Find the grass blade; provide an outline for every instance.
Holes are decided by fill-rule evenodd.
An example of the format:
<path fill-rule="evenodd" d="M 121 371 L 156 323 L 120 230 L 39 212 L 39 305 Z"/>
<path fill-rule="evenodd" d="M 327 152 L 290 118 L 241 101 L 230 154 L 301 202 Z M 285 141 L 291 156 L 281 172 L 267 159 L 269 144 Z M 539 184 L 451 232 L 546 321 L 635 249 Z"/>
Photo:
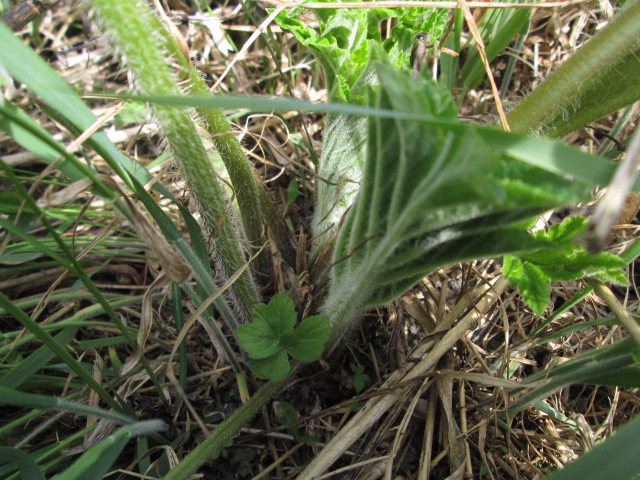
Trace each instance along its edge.
<path fill-rule="evenodd" d="M 100 479 L 107 473 L 117 459 L 124 448 L 132 437 L 164 431 L 167 427 L 165 423 L 159 420 L 149 420 L 151 421 L 140 422 L 121 428 L 104 440 L 84 453 L 71 467 L 61 474 L 55 476 L 52 480 L 85 480 L 89 478 Z"/>
<path fill-rule="evenodd" d="M 59 398 L 22 392 L 17 390 L 0 386 L 0 403 L 14 406 L 45 410 L 52 409 L 67 411 L 85 415 L 91 415 L 115 421 L 115 422 L 126 425 L 135 423 L 136 419 L 108 411 L 72 402 Z"/>
<path fill-rule="evenodd" d="M 48 346 L 44 345 L 30 355 L 12 368 L 7 374 L 0 378 L 0 388 L 17 388 L 34 374 L 46 365 L 56 355 Z M 79 327 L 63 328 L 65 329 L 52 338 L 61 348 L 66 345 L 73 339 Z M 0 396 L 0 401 L 2 401 L 2 396 Z"/>
<path fill-rule="evenodd" d="M 22 479 L 37 480 L 46 480 L 39 467 L 35 461 L 30 456 L 18 449 L 11 447 L 4 447 L 0 447 L 0 464 L 9 463 L 14 463 L 20 471 L 21 477 Z"/>

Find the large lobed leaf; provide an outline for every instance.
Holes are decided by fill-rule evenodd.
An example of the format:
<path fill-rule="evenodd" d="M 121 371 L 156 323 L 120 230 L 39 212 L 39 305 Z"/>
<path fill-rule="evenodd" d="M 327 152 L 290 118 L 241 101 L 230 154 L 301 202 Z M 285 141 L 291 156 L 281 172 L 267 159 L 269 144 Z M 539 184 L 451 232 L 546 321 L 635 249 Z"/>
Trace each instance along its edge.
<path fill-rule="evenodd" d="M 294 34 L 301 44 L 313 51 L 319 59 L 324 71 L 331 101 L 366 104 L 366 87 L 377 82 L 373 76 L 374 71 L 369 69 L 371 54 L 381 47 L 386 54 L 388 61 L 398 69 L 410 65 L 411 53 L 417 35 L 426 34 L 432 42 L 443 34 L 449 10 L 441 9 L 408 8 L 336 9 L 319 9 L 315 11 L 320 21 L 315 28 L 297 18 L 305 9 L 301 7 L 283 12 L 275 19 L 279 25 Z M 394 23 L 387 38 L 383 41 L 381 35 L 381 22 L 393 17 Z"/>
<path fill-rule="evenodd" d="M 314 27 L 297 19 L 304 7 L 281 13 L 276 19 L 280 26 L 291 31 L 303 45 L 313 51 L 321 63 L 326 79 L 330 101 L 364 105 L 366 101 L 367 88 L 380 82 L 371 63 L 373 59 L 382 56 L 397 69 L 409 67 L 411 63 L 411 56 L 417 35 L 427 35 L 430 41 L 436 41 L 444 31 L 448 11 L 443 9 L 402 8 L 348 9 L 319 9 L 315 12 L 321 21 Z M 340 114 L 328 117 L 324 135 L 325 142 L 319 167 L 313 230 L 317 246 L 321 248 L 331 239 L 344 214 L 355 199 L 364 166 L 367 129 L 367 118 L 360 116 Z M 383 41 L 381 34 L 381 22 L 392 17 L 394 22 L 387 38 Z"/>
<path fill-rule="evenodd" d="M 461 130 L 412 120 L 370 117 L 368 123 L 366 154 L 363 176 L 355 202 L 346 216 L 335 245 L 332 289 L 322 312 L 330 316 L 334 329 L 334 338 L 341 335 L 349 323 L 362 309 L 385 303 L 400 295 L 421 278 L 438 267 L 464 260 L 531 250 L 549 244 L 548 240 L 528 236 L 523 222 L 548 209 L 584 198 L 588 192 L 585 186 L 507 158 L 503 151 L 490 146 L 471 128 L 462 135 Z M 375 67 L 383 88 L 371 90 L 370 105 L 382 109 L 439 116 L 450 120 L 455 118 L 455 110 L 448 96 L 431 80 L 423 78 L 418 81 L 382 62 Z"/>

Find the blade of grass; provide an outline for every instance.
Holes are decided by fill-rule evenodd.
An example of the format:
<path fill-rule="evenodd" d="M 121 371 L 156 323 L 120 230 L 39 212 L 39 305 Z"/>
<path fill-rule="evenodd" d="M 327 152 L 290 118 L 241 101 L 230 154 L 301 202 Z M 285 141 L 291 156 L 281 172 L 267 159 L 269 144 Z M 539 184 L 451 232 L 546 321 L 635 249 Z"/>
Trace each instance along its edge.
<path fill-rule="evenodd" d="M 23 479 L 42 480 L 46 480 L 37 464 L 30 456 L 18 449 L 11 447 L 4 447 L 0 447 L 0 464 L 13 463 L 17 466 Z"/>
<path fill-rule="evenodd" d="M 592 186 L 608 184 L 615 169 L 615 164 L 601 157 L 588 154 L 567 145 L 541 137 L 533 137 L 512 132 L 505 132 L 494 129 L 436 117 L 347 104 L 331 103 L 320 104 L 296 99 L 275 98 L 255 96 L 227 95 L 223 97 L 183 96 L 137 96 L 117 96 L 119 97 L 164 104 L 221 108 L 244 108 L 255 110 L 269 111 L 273 110 L 324 113 L 339 113 L 405 120 L 414 120 L 467 134 L 474 132 L 489 144 L 515 159 L 561 176 L 571 178 Z M 640 179 L 634 183 L 634 190 L 640 190 Z"/>
<path fill-rule="evenodd" d="M 97 326 L 103 327 L 112 325 L 105 322 L 85 322 L 89 319 L 104 313 L 104 310 L 101 305 L 97 304 L 82 309 L 73 315 L 57 323 L 43 326 L 44 331 L 62 329 L 66 327 Z M 18 347 L 35 339 L 33 335 L 29 334 L 25 335 L 21 332 L 7 332 L 0 335 L 0 341 L 10 341 L 20 337 L 16 343 L 7 344 L 0 347 L 0 355 L 5 355 L 11 348 Z M 91 300 L 95 297 L 89 293 L 85 292 L 80 292 L 75 294 L 54 294 L 48 299 L 52 304 L 61 301 Z M 120 307 L 134 305 L 140 303 L 142 297 L 117 297 L 119 298 L 108 299 L 114 310 Z M 28 300 L 14 301 L 13 304 L 22 310 L 32 307 L 38 304 L 39 298 L 34 298 Z M 135 335 L 135 327 L 128 327 L 129 332 Z M 0 309 L 1 314 L 7 313 Z M 126 344 L 126 338 L 121 337 Z M 106 299 L 111 296 L 105 295 Z"/>
<path fill-rule="evenodd" d="M 282 385 L 284 381 L 270 381 L 254 394 L 251 399 L 235 412 L 208 437 L 191 452 L 162 479 L 165 480 L 188 480 L 206 462 L 215 459 L 227 445 L 227 441 L 235 435 L 272 397 Z"/>
<path fill-rule="evenodd" d="M 186 340 L 185 338 L 180 344 L 178 350 L 179 373 L 178 377 L 179 383 L 183 390 L 185 389 L 188 375 L 188 356 Z M 176 284 L 172 286 L 173 306 L 173 310 L 176 326 L 176 333 L 179 335 L 184 325 L 184 320 L 181 297 L 181 293 L 179 288 Z M 180 402 L 182 400 L 177 395 L 176 401 Z"/>
<path fill-rule="evenodd" d="M 11 315 L 49 348 L 83 380 L 109 405 L 117 412 L 123 412 L 123 407 L 116 402 L 113 398 L 74 358 L 45 331 L 36 323 L 31 320 L 23 311 L 15 307 L 11 301 L 6 296 L 0 292 L 0 305 Z"/>
<path fill-rule="evenodd" d="M 96 117 L 70 86 L 42 59 L 16 37 L 0 22 L 0 41 L 5 48 L 0 49 L 0 62 L 12 76 L 46 101 L 52 117 L 77 134 L 88 128 L 96 121 Z M 184 240 L 180 231 L 142 186 L 153 180 L 148 171 L 139 164 L 122 155 L 103 132 L 96 132 L 87 140 L 87 144 L 103 157 L 108 164 L 136 194 L 159 225 L 167 240 L 175 244 L 194 269 L 199 287 L 204 292 L 193 298 L 196 302 L 201 298 L 207 298 L 217 290 L 209 264 L 207 255 L 198 250 L 199 254 L 195 254 Z M 178 208 L 186 222 L 195 247 L 204 244 L 199 226 L 185 207 L 160 183 L 154 182 L 153 188 L 167 198 L 171 199 Z M 235 331 L 238 324 L 232 311 L 223 297 L 216 299 L 216 307 Z M 37 127 L 32 127 L 35 123 L 25 114 L 20 118 L 30 126 L 29 131 L 43 134 L 47 143 L 50 134 Z M 130 214 L 124 202 L 118 199 L 115 204 L 128 219 Z M 85 177 L 67 170 L 67 174 L 74 180 Z M 218 332 L 222 342 L 226 342 L 224 335 Z"/>
<path fill-rule="evenodd" d="M 506 10 L 495 11 L 491 12 L 492 17 L 507 17 L 506 21 L 502 18 L 492 18 L 492 23 L 500 23 L 501 27 L 494 33 L 491 31 L 486 48 L 486 54 L 489 61 L 493 60 L 504 51 L 505 48 L 511 41 L 529 22 L 530 13 L 530 9 L 518 9 L 510 11 Z M 484 72 L 484 66 L 479 55 L 477 50 L 473 50 L 470 54 L 463 67 L 461 72 L 462 84 L 465 88 L 476 88 L 482 80 Z M 487 30 L 486 25 L 484 30 Z"/>
<path fill-rule="evenodd" d="M 47 253 L 63 265 L 80 279 L 85 286 L 102 306 L 113 322 L 134 350 L 138 348 L 135 339 L 131 336 L 119 317 L 94 283 L 86 273 L 67 244 L 63 241 L 61 237 L 43 213 L 22 183 L 17 180 L 12 170 L 0 159 L 0 167 L 4 168 L 6 175 L 25 202 L 34 212 L 38 212 L 39 219 L 52 237 L 66 258 L 61 257 L 51 249 L 47 249 Z M 40 242 L 5 220 L 0 219 L 0 225 L 13 234 L 23 238 L 26 237 L 36 248 L 43 248 Z M 145 357 L 141 356 L 140 360 L 161 397 L 166 400 L 164 391 L 153 370 Z M 45 331 L 38 327 L 42 333 L 48 336 Z M 29 318 L 32 325 L 38 325 Z"/>
<path fill-rule="evenodd" d="M 56 480 L 85 480 L 88 478 L 102 478 L 109 470 L 118 458 L 124 448 L 132 437 L 164 431 L 167 427 L 165 423 L 159 420 L 149 420 L 151 421 L 140 422 L 121 428 L 100 443 L 88 450 L 68 469 L 64 472 L 52 478 Z"/>
<path fill-rule="evenodd" d="M 0 402 L 5 399 L 1 394 L 3 388 L 17 388 L 24 382 L 29 379 L 49 362 L 55 355 L 54 351 L 46 345 L 43 345 L 18 364 L 14 366 L 8 373 L 0 378 Z M 80 327 L 67 327 L 51 339 L 62 348 L 71 342 L 79 328 Z"/>
<path fill-rule="evenodd" d="M 71 412 L 83 415 L 91 415 L 111 420 L 124 425 L 136 423 L 136 419 L 108 411 L 68 401 L 64 399 L 60 398 L 22 392 L 11 388 L 0 386 L 0 403 L 14 406 L 45 410 L 53 409 Z"/>

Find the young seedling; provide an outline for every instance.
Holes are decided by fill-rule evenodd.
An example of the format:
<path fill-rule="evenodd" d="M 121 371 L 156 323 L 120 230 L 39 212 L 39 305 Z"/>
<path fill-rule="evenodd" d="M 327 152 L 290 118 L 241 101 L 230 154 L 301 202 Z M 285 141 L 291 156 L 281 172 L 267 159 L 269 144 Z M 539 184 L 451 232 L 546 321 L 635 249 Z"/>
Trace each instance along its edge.
<path fill-rule="evenodd" d="M 364 366 L 362 365 L 350 364 L 350 367 L 354 375 L 353 376 L 354 386 L 356 394 L 359 395 L 365 388 L 366 384 L 370 383 L 371 379 L 364 371 Z"/>
<path fill-rule="evenodd" d="M 320 358 L 325 342 L 329 339 L 331 328 L 327 316 L 312 316 L 307 318 L 296 328 L 297 316 L 293 302 L 286 294 L 281 293 L 274 296 L 267 305 L 261 304 L 256 306 L 253 313 L 251 323 L 241 326 L 236 332 L 239 344 L 250 356 L 249 366 L 260 378 L 274 380 L 282 380 L 287 376 L 290 370 L 289 355 L 295 359 L 304 362 L 312 362 Z"/>
<path fill-rule="evenodd" d="M 296 409 L 288 402 L 274 402 L 274 408 L 278 417 L 283 425 L 291 424 L 298 421 L 299 415 Z M 296 425 L 293 425 L 286 428 L 287 432 L 293 437 L 296 442 L 307 444 L 312 444 L 317 443 L 321 440 L 316 437 L 304 435 L 300 432 L 300 428 Z"/>

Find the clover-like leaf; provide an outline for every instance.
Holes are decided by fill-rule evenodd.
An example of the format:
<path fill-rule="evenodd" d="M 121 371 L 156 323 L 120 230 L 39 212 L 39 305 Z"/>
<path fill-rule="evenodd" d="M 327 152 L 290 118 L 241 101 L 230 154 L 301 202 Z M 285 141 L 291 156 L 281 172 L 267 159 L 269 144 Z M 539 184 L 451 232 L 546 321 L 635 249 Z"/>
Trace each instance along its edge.
<path fill-rule="evenodd" d="M 294 331 L 294 332 L 283 339 L 283 344 L 289 354 L 294 358 L 303 362 L 312 362 L 320 358 L 325 344 L 331 333 L 331 327 L 327 316 L 312 316 L 304 320 Z"/>
<path fill-rule="evenodd" d="M 243 325 L 237 329 L 236 334 L 239 344 L 249 355 L 252 359 L 263 359 L 271 356 L 283 349 L 280 343 L 280 336 L 270 326 L 265 320 L 254 320 L 252 323 Z"/>
<path fill-rule="evenodd" d="M 268 324 L 271 329 L 276 335 L 281 336 L 289 334 L 293 331 L 297 318 L 293 302 L 285 293 L 278 293 L 270 300 L 268 305 L 258 305 L 254 310 L 252 318 L 252 322 L 264 322 Z"/>
<path fill-rule="evenodd" d="M 288 374 L 290 370 L 290 365 L 286 351 L 282 349 L 277 353 L 267 358 L 255 359 L 250 360 L 248 364 L 252 371 L 260 378 L 274 381 L 283 380 Z"/>
<path fill-rule="evenodd" d="M 330 325 L 327 317 L 323 316 L 310 317 L 305 320 L 294 330 L 297 317 L 293 301 L 285 294 L 277 294 L 270 301 L 268 305 L 258 305 L 254 310 L 251 323 L 241 326 L 236 332 L 238 342 L 251 358 L 247 365 L 260 377 L 266 379 L 279 380 L 285 378 L 290 369 L 288 354 L 301 361 L 308 362 L 317 360 L 322 353 L 324 344 L 330 336 Z"/>

